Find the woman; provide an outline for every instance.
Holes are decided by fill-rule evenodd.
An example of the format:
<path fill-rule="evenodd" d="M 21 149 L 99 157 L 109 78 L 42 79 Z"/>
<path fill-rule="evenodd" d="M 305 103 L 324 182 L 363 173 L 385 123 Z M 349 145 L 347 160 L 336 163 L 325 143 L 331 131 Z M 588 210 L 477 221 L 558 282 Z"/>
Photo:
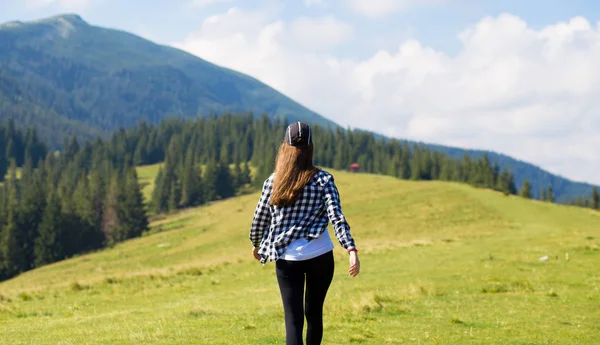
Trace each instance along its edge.
<path fill-rule="evenodd" d="M 335 235 L 341 245 L 349 254 L 350 267 L 348 271 L 351 277 L 357 276 L 360 270 L 360 263 L 354 241 L 350 233 L 350 228 L 342 212 L 338 191 L 332 174 L 313 166 L 313 148 L 311 128 L 306 124 L 298 122 L 288 126 L 277 156 L 274 173 L 265 180 L 255 212 L 250 231 L 250 239 L 253 245 L 253 256 L 264 265 L 268 261 L 275 262 L 275 269 L 284 309 L 286 332 L 286 345 L 296 345 L 303 344 L 302 336 L 305 316 L 307 320 L 307 345 L 316 345 L 321 343 L 323 332 L 323 304 L 334 273 L 333 245 L 327 230 L 328 222 L 332 223 Z M 303 287 L 306 281 L 306 293 Z"/>

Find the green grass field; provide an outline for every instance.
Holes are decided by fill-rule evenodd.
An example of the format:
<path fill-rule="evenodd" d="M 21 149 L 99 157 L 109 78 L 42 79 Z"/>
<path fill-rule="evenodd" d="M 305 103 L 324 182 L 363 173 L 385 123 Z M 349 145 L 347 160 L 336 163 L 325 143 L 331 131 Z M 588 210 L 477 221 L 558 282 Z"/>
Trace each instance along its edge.
<path fill-rule="evenodd" d="M 531 201 L 457 184 L 438 182 L 409 182 L 381 176 L 333 171 L 341 194 L 343 207 L 360 250 L 361 274 L 355 278 L 349 278 L 347 256 L 336 242 L 336 274 L 326 301 L 324 344 L 597 344 L 600 337 L 600 213 L 585 209 Z M 153 234 L 123 243 L 104 251 L 67 260 L 25 273 L 0 285 L 0 344 L 285 344 L 282 308 L 272 262 L 264 267 L 252 259 L 248 231 L 258 194 L 254 193 L 153 220 Z M 140 180 L 151 180 L 153 167 L 141 167 Z"/>
<path fill-rule="evenodd" d="M 154 189 L 155 179 L 161 166 L 164 164 L 159 163 L 157 164 L 149 165 L 137 167 L 138 180 L 141 185 L 144 197 L 147 201 L 151 200 L 152 194 Z"/>

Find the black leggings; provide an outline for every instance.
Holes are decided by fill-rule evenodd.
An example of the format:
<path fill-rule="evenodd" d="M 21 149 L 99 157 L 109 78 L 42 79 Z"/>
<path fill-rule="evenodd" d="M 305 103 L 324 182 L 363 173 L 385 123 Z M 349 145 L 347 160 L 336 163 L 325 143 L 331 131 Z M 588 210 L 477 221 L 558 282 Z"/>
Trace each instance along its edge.
<path fill-rule="evenodd" d="M 280 259 L 276 261 L 276 273 L 284 308 L 286 332 L 286 345 L 303 345 L 302 337 L 304 324 L 304 315 L 307 320 L 307 330 L 306 345 L 320 345 L 323 334 L 323 318 L 322 314 L 324 301 L 329 287 L 333 279 L 334 267 L 333 251 L 332 251 L 311 259 L 302 261 L 288 261 Z M 306 297 L 304 301 L 304 285 L 306 281 Z"/>

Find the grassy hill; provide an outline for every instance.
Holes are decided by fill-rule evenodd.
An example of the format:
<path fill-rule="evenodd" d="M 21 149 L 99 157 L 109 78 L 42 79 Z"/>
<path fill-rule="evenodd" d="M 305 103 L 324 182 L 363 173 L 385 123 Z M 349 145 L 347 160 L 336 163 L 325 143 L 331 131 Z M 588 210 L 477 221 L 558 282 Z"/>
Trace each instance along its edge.
<path fill-rule="evenodd" d="M 325 307 L 325 344 L 596 344 L 600 328 L 600 315 L 596 312 L 600 297 L 600 272 L 596 269 L 600 258 L 599 212 L 531 201 L 456 184 L 438 182 L 416 183 L 380 176 L 333 171 L 340 190 L 344 209 L 361 252 L 362 273 L 354 279 L 347 275 L 347 256 L 336 243 L 336 273 Z M 42 267 L 0 284 L 0 344 L 285 344 L 282 310 L 272 264 L 263 267 L 251 258 L 248 229 L 258 194 L 254 193 L 154 220 L 151 235 L 122 243 L 111 249 Z M 153 167 L 140 168 L 140 178 L 151 176 Z"/>

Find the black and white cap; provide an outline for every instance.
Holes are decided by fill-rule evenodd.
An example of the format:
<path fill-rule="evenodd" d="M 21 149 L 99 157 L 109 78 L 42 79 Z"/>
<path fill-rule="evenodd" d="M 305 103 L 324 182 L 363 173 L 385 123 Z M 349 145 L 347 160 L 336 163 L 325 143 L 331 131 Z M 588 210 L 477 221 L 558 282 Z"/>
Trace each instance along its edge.
<path fill-rule="evenodd" d="M 297 147 L 304 147 L 312 144 L 312 133 L 311 129 L 307 124 L 300 122 L 294 122 L 287 127 L 286 133 L 285 140 L 289 145 Z"/>

